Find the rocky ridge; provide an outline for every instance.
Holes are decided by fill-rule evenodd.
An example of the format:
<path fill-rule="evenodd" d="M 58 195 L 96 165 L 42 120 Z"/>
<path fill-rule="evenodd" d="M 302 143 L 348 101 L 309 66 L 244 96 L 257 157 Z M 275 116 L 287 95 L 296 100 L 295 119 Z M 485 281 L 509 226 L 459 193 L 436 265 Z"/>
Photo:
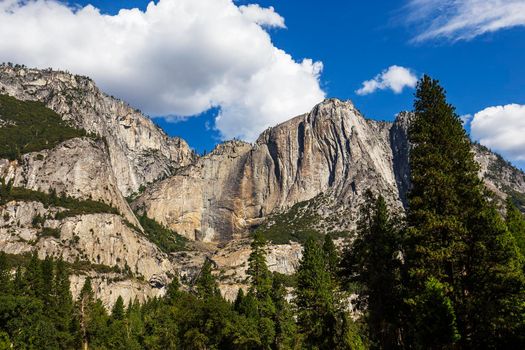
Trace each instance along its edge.
<path fill-rule="evenodd" d="M 393 207 L 400 210 L 402 206 L 395 174 L 392 149 L 390 143 L 391 123 L 365 120 L 351 102 L 329 99 L 319 104 L 309 113 L 295 118 L 265 131 L 253 145 L 235 141 L 219 145 L 213 152 L 181 170 L 174 175 L 151 186 L 133 203 L 133 207 L 191 239 L 214 241 L 226 241 L 260 223 L 270 214 L 286 210 L 297 203 L 309 200 L 321 195 L 326 199 L 324 207 L 327 212 L 344 210 L 349 219 L 345 226 L 352 227 L 364 190 L 370 188 L 385 195 Z"/>
<path fill-rule="evenodd" d="M 94 200 L 110 206 L 115 211 L 62 216 L 66 209 L 56 205 L 46 206 L 39 202 L 13 200 L 0 205 L 0 249 L 11 254 L 20 254 L 35 251 L 41 256 L 61 256 L 70 263 L 85 266 L 71 277 L 72 291 L 78 293 L 86 276 L 92 276 L 96 294 L 110 307 L 120 294 L 127 301 L 136 298 L 140 300 L 163 294 L 167 283 L 176 274 L 187 285 L 191 285 L 205 257 L 214 261 L 223 294 L 231 299 L 245 284 L 249 241 L 246 237 L 251 229 L 275 224 L 279 215 L 290 221 L 286 215 L 294 213 L 293 220 L 303 221 L 309 216 L 307 223 L 320 232 L 350 231 L 354 228 L 364 191 L 369 188 L 384 195 L 393 210 L 402 212 L 409 186 L 408 142 L 407 135 L 410 113 L 400 113 L 394 123 L 366 120 L 350 101 L 327 99 L 309 112 L 267 130 L 252 144 L 239 141 L 229 141 L 219 145 L 206 156 L 196 157 L 183 140 L 168 137 L 147 118 L 127 105 L 100 92 L 90 79 L 62 72 L 46 71 L 0 65 L 0 92 L 20 99 L 41 101 L 73 124 L 96 135 L 70 139 L 50 149 L 25 154 L 16 161 L 0 160 L 0 178 L 14 186 L 48 194 L 53 192 L 80 200 Z M 519 199 L 525 195 L 525 175 L 488 150 L 474 144 L 473 150 L 480 165 L 480 175 L 500 198 L 510 195 Z M 191 240 L 186 251 L 166 253 L 147 239 L 135 213 L 145 214 Z M 282 245 L 271 244 L 268 248 L 268 260 L 271 271 L 292 274 L 301 256 L 301 244 L 290 242 Z M 141 192 L 129 206 L 125 198 L 137 191 Z"/>
<path fill-rule="evenodd" d="M 104 138 L 107 142 L 112 170 L 116 176 L 118 187 L 124 196 L 128 196 L 147 184 L 168 176 L 178 167 L 192 163 L 196 157 L 185 141 L 179 138 L 170 138 L 148 118 L 125 103 L 101 92 L 90 78 L 59 71 L 31 69 L 20 66 L 13 66 L 2 64 L 0 68 L 0 93 L 9 95 L 19 99 L 39 101 L 78 127 Z"/>

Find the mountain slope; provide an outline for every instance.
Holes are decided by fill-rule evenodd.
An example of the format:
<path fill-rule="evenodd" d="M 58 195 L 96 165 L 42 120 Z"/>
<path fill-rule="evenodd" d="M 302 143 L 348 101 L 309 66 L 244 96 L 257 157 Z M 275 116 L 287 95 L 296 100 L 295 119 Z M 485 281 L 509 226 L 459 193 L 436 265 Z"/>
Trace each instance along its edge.
<path fill-rule="evenodd" d="M 122 102 L 105 95 L 87 78 L 66 73 L 0 65 L 0 94 L 14 96 L 17 100 L 5 96 L 0 101 L 12 101 L 15 111 L 0 113 L 0 135 L 16 135 L 6 139 L 7 151 L 0 159 L 0 249 L 14 255 L 36 252 L 42 258 L 48 255 L 61 256 L 75 268 L 71 285 L 76 296 L 86 276 L 91 276 L 96 294 L 109 307 L 120 294 L 127 301 L 161 295 L 172 276 L 177 275 L 189 286 L 206 256 L 216 263 L 224 294 L 232 298 L 245 281 L 246 260 L 249 254 L 249 240 L 244 239 L 252 229 L 266 230 L 276 243 L 300 241 L 308 234 L 329 233 L 343 235 L 354 229 L 365 189 L 382 193 L 393 210 L 402 212 L 410 185 L 407 136 L 410 114 L 401 112 L 394 123 L 366 120 L 351 102 L 334 99 L 325 100 L 308 113 L 266 130 L 254 144 L 237 141 L 229 141 L 219 145 L 208 155 L 197 158 L 182 139 L 168 137 L 148 119 Z M 473 149 L 481 166 L 480 175 L 500 199 L 510 193 L 517 202 L 525 198 L 525 175 L 485 148 L 474 144 Z M 271 270 L 289 274 L 293 272 L 301 256 L 301 245 L 293 243 L 285 245 L 270 245 L 268 258 Z M 46 123 L 57 132 L 50 137 L 40 127 L 28 130 L 30 139 L 17 132 L 17 108 Z M 185 245 L 176 232 L 194 241 Z M 130 208 L 125 198 L 137 192 Z M 27 149 L 28 141 L 36 141 Z"/>
<path fill-rule="evenodd" d="M 384 196 L 393 210 L 402 211 L 410 185 L 408 154 L 409 150 L 408 131 L 411 113 L 400 113 L 394 123 L 366 120 L 352 104 L 335 99 L 328 99 L 316 106 L 310 113 L 297 117 L 265 131 L 253 145 L 241 142 L 228 142 L 218 146 L 213 152 L 182 169 L 173 176 L 151 186 L 132 204 L 135 209 L 148 215 L 190 239 L 209 241 L 227 241 L 264 222 L 269 216 L 285 212 L 298 203 L 310 201 L 310 215 L 318 215 L 318 229 L 324 232 L 323 226 L 338 231 L 352 230 L 355 226 L 363 192 L 369 189 Z M 489 188 L 495 190 L 501 199 L 510 194 L 521 199 L 525 191 L 525 183 L 522 173 L 489 151 L 474 144 L 473 149 L 481 166 L 480 174 Z"/>
<path fill-rule="evenodd" d="M 19 66 L 14 67 L 4 64 L 0 66 L 0 93 L 9 95 L 22 100 L 40 101 L 75 126 L 106 139 L 112 168 L 117 177 L 118 187 L 124 195 L 128 196 L 143 186 L 169 175 L 178 167 L 192 163 L 195 157 L 185 141 L 179 138 L 170 138 L 149 119 L 123 102 L 102 93 L 89 78 L 58 71 L 30 69 Z"/>

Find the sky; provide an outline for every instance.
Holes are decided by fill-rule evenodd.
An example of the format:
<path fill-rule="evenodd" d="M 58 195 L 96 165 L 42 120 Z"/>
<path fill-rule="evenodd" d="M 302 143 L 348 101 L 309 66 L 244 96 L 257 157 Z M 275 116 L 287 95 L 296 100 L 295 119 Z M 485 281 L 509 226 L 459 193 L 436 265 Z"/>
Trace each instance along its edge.
<path fill-rule="evenodd" d="M 42 0 L 32 1 L 0 0 L 0 61 L 9 61 L 42 68 L 51 67 L 89 76 L 106 92 L 125 100 L 148 115 L 170 135 L 183 137 L 198 152 L 210 151 L 221 140 L 238 138 L 253 142 L 262 130 L 309 110 L 325 97 L 350 99 L 366 117 L 379 120 L 393 120 L 398 112 L 412 109 L 415 82 L 425 73 L 439 80 L 447 91 L 448 99 L 456 108 L 472 138 L 496 151 L 520 167 L 525 168 L 525 17 L 525 0 L 392 0 L 388 1 L 314 0 L 160 0 L 153 3 L 140 0 L 109 1 L 105 0 L 60 1 Z"/>

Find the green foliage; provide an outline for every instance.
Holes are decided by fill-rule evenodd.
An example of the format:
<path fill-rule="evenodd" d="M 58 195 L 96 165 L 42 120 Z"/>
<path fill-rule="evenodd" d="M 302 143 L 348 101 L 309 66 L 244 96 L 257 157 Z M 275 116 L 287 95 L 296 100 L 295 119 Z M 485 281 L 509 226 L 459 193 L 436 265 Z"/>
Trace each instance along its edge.
<path fill-rule="evenodd" d="M 327 269 L 323 251 L 320 245 L 312 239 L 308 239 L 305 244 L 302 258 L 297 273 L 298 280 L 295 301 L 298 313 L 298 324 L 299 330 L 304 338 L 304 345 L 308 348 L 330 349 L 336 346 L 335 335 L 336 337 L 337 318 L 336 301 L 334 295 L 334 285 L 330 273 Z"/>
<path fill-rule="evenodd" d="M 124 301 L 123 300 L 121 296 L 119 296 L 116 301 L 112 309 L 111 315 L 114 320 L 123 320 L 125 315 Z"/>
<path fill-rule="evenodd" d="M 210 298 L 219 296 L 220 293 L 216 279 L 212 273 L 213 266 L 212 265 L 212 261 L 207 257 L 204 262 L 200 272 L 195 282 L 195 289 L 196 295 L 200 298 L 205 300 Z"/>
<path fill-rule="evenodd" d="M 144 214 L 139 216 L 138 217 L 140 223 L 148 240 L 157 245 L 163 252 L 168 253 L 180 251 L 185 250 L 187 241 L 189 241 L 186 238 L 167 228 L 163 226 L 154 220 L 148 217 Z"/>
<path fill-rule="evenodd" d="M 400 258 L 401 254 L 402 237 L 399 229 L 396 228 L 390 216 L 384 199 L 381 195 L 376 199 L 368 189 L 365 194 L 366 203 L 362 208 L 361 217 L 358 227 L 357 237 L 352 247 L 345 250 L 340 272 L 344 286 L 347 290 L 352 291 L 351 285 L 359 285 L 359 297 L 357 301 L 357 307 L 363 312 L 368 326 L 369 338 L 373 347 L 380 348 L 396 348 L 400 346 L 400 337 L 402 326 L 403 301 L 402 286 L 402 262 Z"/>
<path fill-rule="evenodd" d="M 268 269 L 266 261 L 266 254 L 265 250 L 266 242 L 265 238 L 258 232 L 253 235 L 253 240 L 251 244 L 251 253 L 248 259 L 248 268 L 246 273 L 250 278 L 250 293 L 252 293 L 259 302 L 259 306 L 263 308 L 261 311 L 261 315 L 267 315 L 273 312 L 273 307 L 270 296 L 272 285 L 271 273 Z"/>
<path fill-rule="evenodd" d="M 66 217 L 86 214 L 105 213 L 118 214 L 118 210 L 106 204 L 101 202 L 90 200 L 82 200 L 63 195 L 58 196 L 54 191 L 47 193 L 32 190 L 21 187 L 13 187 L 10 183 L 6 184 L 2 180 L 0 183 L 0 205 L 1 205 L 13 200 L 22 201 L 34 201 L 42 203 L 46 207 L 59 207 L 67 209 L 56 214 L 55 219 L 59 220 Z M 42 218 L 37 218 L 33 223 L 37 225 L 42 223 Z"/>
<path fill-rule="evenodd" d="M 412 188 L 409 197 L 408 223 L 406 249 L 406 263 L 409 277 L 407 287 L 408 300 L 419 300 L 425 297 L 428 281 L 438 281 L 443 287 L 444 296 L 449 299 L 456 318 L 461 348 L 497 348 L 506 343 L 511 343 L 515 346 L 520 343 L 519 329 L 523 323 L 525 287 L 521 259 L 512 236 L 508 231 L 501 217 L 484 196 L 484 188 L 478 176 L 478 167 L 471 152 L 470 143 L 454 108 L 446 102 L 445 93 L 437 81 L 425 76 L 418 84 L 415 105 L 415 116 L 409 131 L 410 140 L 413 145 L 410 156 Z M 412 308 L 411 317 L 413 324 L 417 324 L 421 309 Z M 444 311 L 438 324 L 447 324 L 450 320 Z M 418 328 L 414 326 L 415 339 L 421 339 Z M 432 334 L 438 340 L 440 334 Z M 431 314 L 433 310 L 429 309 L 426 313 Z"/>
<path fill-rule="evenodd" d="M 9 274 L 7 284 L 14 287 L 0 289 L 0 333 L 4 336 L 0 337 L 0 343 L 9 342 L 8 348 L 61 349 L 75 348 L 75 334 L 71 327 L 74 323 L 71 296 L 69 288 L 69 275 L 63 262 L 47 258 L 41 262 L 34 253 L 31 258 L 23 265 L 19 266 L 15 276 Z M 0 271 L 0 275 L 11 270 L 4 255 L 0 254 Z"/>
<path fill-rule="evenodd" d="M 513 236 L 522 256 L 525 257 L 525 217 L 516 206 L 510 198 L 507 199 L 506 212 L 506 223 L 508 228 L 510 232 Z"/>
<path fill-rule="evenodd" d="M 38 236 L 42 238 L 45 237 L 49 237 L 60 238 L 60 230 L 55 228 L 44 227 L 39 233 Z"/>
<path fill-rule="evenodd" d="M 316 240 L 320 240 L 324 237 L 318 230 L 314 228 L 319 220 L 318 215 L 313 211 L 309 210 L 310 201 L 297 203 L 285 212 L 271 216 L 268 222 L 258 227 L 255 232 L 263 236 L 266 240 L 276 244 L 287 244 L 291 241 L 302 243 L 306 242 L 307 238 L 312 238 Z"/>
<path fill-rule="evenodd" d="M 415 324 L 417 330 L 416 335 L 416 339 L 417 347 L 421 349 L 438 349 L 451 348 L 460 338 L 457 327 L 455 313 L 451 301 L 446 295 L 446 287 L 435 278 L 430 278 L 425 284 L 424 290 L 415 299 L 410 301 L 413 305 L 416 311 Z"/>
<path fill-rule="evenodd" d="M 86 136 L 86 132 L 72 127 L 60 118 L 60 116 L 53 111 L 45 107 L 43 103 L 31 101 L 22 101 L 6 95 L 0 95 L 0 119 L 5 124 L 0 127 L 0 158 L 7 158 L 13 160 L 19 158 L 22 154 L 49 149 L 66 140 L 77 137 Z"/>

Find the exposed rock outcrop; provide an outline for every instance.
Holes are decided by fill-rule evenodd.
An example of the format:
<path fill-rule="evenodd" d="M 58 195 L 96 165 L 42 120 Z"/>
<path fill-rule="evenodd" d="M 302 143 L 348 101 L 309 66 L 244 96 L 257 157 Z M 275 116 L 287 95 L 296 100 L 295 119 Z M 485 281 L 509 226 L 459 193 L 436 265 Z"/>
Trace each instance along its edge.
<path fill-rule="evenodd" d="M 40 101 L 76 126 L 106 139 L 109 150 L 110 162 L 120 190 L 126 196 L 138 191 L 140 187 L 172 174 L 174 169 L 192 163 L 196 156 L 183 139 L 169 137 L 148 118 L 125 103 L 101 92 L 89 78 L 58 71 L 30 69 L 23 67 L 13 67 L 3 64 L 0 68 L 0 93 L 4 93 L 22 100 L 31 100 Z"/>
<path fill-rule="evenodd" d="M 71 197 L 85 200 L 90 199 L 105 203 L 117 209 L 122 216 L 136 226 L 140 226 L 134 214 L 117 186 L 118 182 L 111 167 L 106 146 L 102 140 L 95 141 L 87 138 L 77 138 L 68 140 L 51 149 L 25 154 L 20 161 L 0 160 L 0 177 L 6 182 L 12 182 L 12 186 L 21 187 L 47 193 L 54 191 L 59 195 L 63 194 Z"/>
<path fill-rule="evenodd" d="M 338 215 L 339 229 L 348 230 L 354 229 L 364 190 L 369 189 L 384 196 L 393 210 L 402 211 L 407 204 L 407 195 L 410 185 L 408 126 L 412 115 L 406 112 L 401 112 L 393 123 L 366 120 L 351 102 L 329 99 L 317 105 L 310 113 L 292 119 L 265 131 L 253 145 L 240 142 L 230 142 L 220 145 L 209 155 L 186 167 L 173 176 L 150 187 L 133 204 L 134 208 L 143 212 L 191 239 L 210 241 L 229 241 L 251 227 L 259 224 L 271 214 L 285 211 L 297 203 L 312 200 L 322 200 L 322 204 L 316 207 L 321 219 Z M 480 176 L 484 177 L 487 185 L 503 198 L 510 192 L 525 194 L 524 174 L 503 161 L 491 152 L 474 145 L 472 150 L 481 166 Z"/>
<path fill-rule="evenodd" d="M 351 103 L 330 99 L 316 106 L 310 113 L 295 118 L 265 131 L 254 145 L 237 142 L 232 142 L 221 145 L 210 154 L 182 170 L 175 175 L 150 187 L 132 206 L 191 239 L 216 240 L 229 240 L 237 234 L 258 223 L 271 213 L 284 210 L 299 202 L 309 200 L 321 194 L 329 200 L 325 203 L 327 207 L 347 208 L 351 217 L 355 216 L 364 191 L 369 188 L 382 193 L 394 207 L 401 208 L 393 161 L 393 156 L 390 140 L 391 124 L 366 120 Z M 348 225 L 352 225 L 355 220 L 349 220 Z"/>

